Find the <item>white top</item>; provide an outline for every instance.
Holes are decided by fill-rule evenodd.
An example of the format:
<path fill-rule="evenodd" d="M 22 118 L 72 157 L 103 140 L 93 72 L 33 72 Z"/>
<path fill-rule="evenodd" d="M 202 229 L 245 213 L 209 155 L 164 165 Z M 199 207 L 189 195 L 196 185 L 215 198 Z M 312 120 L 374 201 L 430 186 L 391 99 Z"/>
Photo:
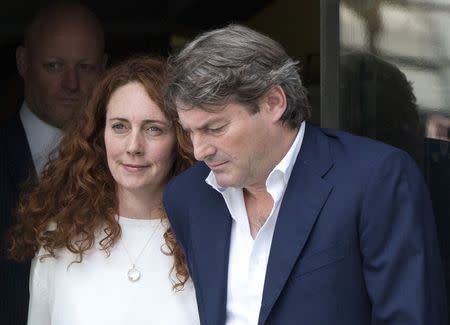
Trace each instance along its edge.
<path fill-rule="evenodd" d="M 122 231 L 122 237 L 113 248 L 109 257 L 101 250 L 93 249 L 84 256 L 83 262 L 70 264 L 77 256 L 65 249 L 58 252 L 58 259 L 49 257 L 42 260 L 36 257 L 32 261 L 30 280 L 30 299 L 28 325 L 112 325 L 187 324 L 199 324 L 194 288 L 190 279 L 185 285 L 183 291 L 176 292 L 172 290 L 172 284 L 169 278 L 169 272 L 173 263 L 173 257 L 164 255 L 161 251 L 161 247 L 164 243 L 163 234 L 165 230 L 159 219 L 149 220 L 131 219 L 120 217 L 119 221 Z M 158 228 L 136 264 L 141 273 L 141 279 L 132 283 L 127 276 L 130 265 L 130 259 L 120 241 L 124 242 L 133 259 L 139 254 L 155 228 Z M 42 248 L 36 256 L 42 256 L 45 252 Z"/>
<path fill-rule="evenodd" d="M 40 175 L 46 164 L 48 162 L 49 156 L 59 143 L 62 136 L 62 132 L 61 130 L 46 123 L 40 119 L 30 110 L 24 101 L 19 112 L 20 118 L 22 122 L 30 149 L 34 165 L 38 176 Z"/>
<path fill-rule="evenodd" d="M 245 205 L 242 188 L 219 188 L 213 173 L 211 172 L 205 181 L 222 194 L 232 217 L 232 222 L 228 270 L 227 305 L 226 325 L 257 325 L 262 301 L 265 277 L 272 240 L 281 202 L 304 137 L 305 123 L 303 122 L 291 147 L 280 163 L 276 165 L 269 175 L 266 181 L 267 192 L 272 196 L 274 204 L 268 217 L 254 239 L 252 238 Z"/>

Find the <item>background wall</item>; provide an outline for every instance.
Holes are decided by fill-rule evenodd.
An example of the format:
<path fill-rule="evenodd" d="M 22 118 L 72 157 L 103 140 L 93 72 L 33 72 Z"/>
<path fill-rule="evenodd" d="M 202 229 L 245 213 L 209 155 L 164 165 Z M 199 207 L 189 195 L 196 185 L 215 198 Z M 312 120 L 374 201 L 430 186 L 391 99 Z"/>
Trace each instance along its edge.
<path fill-rule="evenodd" d="M 319 0 L 255 0 L 237 1 L 233 0 L 217 2 L 203 0 L 135 1 L 117 2 L 102 0 L 81 1 L 96 13 L 104 25 L 110 64 L 136 53 L 147 53 L 167 56 L 202 31 L 225 25 L 230 22 L 243 23 L 269 35 L 279 41 L 287 50 L 290 55 L 299 60 L 304 81 L 310 90 L 311 101 L 315 110 L 313 117 L 319 122 L 319 59 L 320 15 Z M 21 80 L 16 71 L 15 58 L 15 49 L 22 41 L 23 30 L 35 12 L 49 1 L 37 0 L 31 2 L 24 0 L 0 1 L 0 68 L 2 72 L 0 76 L 0 121 L 11 115 L 19 107 L 22 100 L 22 89 Z"/>

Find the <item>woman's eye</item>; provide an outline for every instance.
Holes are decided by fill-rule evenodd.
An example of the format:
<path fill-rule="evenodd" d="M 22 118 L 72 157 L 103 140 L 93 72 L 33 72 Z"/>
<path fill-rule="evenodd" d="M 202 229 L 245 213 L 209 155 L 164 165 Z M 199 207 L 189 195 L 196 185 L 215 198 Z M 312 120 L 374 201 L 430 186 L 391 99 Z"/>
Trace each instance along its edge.
<path fill-rule="evenodd" d="M 122 132 L 126 131 L 126 126 L 122 123 L 116 123 L 112 125 L 112 129 L 117 133 L 124 133 Z"/>
<path fill-rule="evenodd" d="M 159 127 L 153 126 L 151 126 L 147 128 L 147 132 L 148 132 L 152 135 L 158 135 L 162 133 L 162 131 Z"/>

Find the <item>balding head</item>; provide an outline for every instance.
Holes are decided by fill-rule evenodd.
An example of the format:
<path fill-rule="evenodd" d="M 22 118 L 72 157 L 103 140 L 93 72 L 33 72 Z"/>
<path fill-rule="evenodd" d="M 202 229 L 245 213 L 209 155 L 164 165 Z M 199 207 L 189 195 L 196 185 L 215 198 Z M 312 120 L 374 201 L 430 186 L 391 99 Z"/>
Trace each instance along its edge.
<path fill-rule="evenodd" d="M 76 2 L 68 1 L 58 1 L 40 10 L 33 19 L 27 28 L 24 37 L 24 45 L 28 48 L 39 45 L 35 42 L 39 42 L 49 31 L 63 27 L 66 28 L 71 26 L 81 28 L 93 34 L 92 36 L 96 38 L 103 52 L 104 48 L 104 36 L 102 27 L 100 22 L 93 12 L 84 6 Z"/>
<path fill-rule="evenodd" d="M 41 119 L 51 125 L 61 128 L 69 121 L 75 111 L 81 109 L 85 104 L 105 65 L 104 44 L 104 37 L 100 22 L 90 10 L 80 4 L 73 2 L 56 2 L 39 11 L 30 24 L 26 32 L 23 46 L 18 47 L 16 54 L 18 69 L 24 80 L 25 90 L 25 100 L 31 110 Z"/>

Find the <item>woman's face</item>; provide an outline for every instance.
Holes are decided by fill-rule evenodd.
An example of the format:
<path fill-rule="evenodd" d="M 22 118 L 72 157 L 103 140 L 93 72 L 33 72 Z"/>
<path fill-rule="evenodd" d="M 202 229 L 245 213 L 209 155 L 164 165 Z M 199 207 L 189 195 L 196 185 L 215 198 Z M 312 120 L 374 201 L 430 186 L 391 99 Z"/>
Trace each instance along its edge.
<path fill-rule="evenodd" d="M 118 186 L 118 191 L 147 191 L 151 193 L 162 191 L 173 164 L 176 139 L 174 129 L 155 102 L 149 97 L 143 85 L 137 82 L 133 82 L 117 88 L 112 95 L 107 105 L 106 122 L 104 136 L 108 166 L 111 173 Z"/>

